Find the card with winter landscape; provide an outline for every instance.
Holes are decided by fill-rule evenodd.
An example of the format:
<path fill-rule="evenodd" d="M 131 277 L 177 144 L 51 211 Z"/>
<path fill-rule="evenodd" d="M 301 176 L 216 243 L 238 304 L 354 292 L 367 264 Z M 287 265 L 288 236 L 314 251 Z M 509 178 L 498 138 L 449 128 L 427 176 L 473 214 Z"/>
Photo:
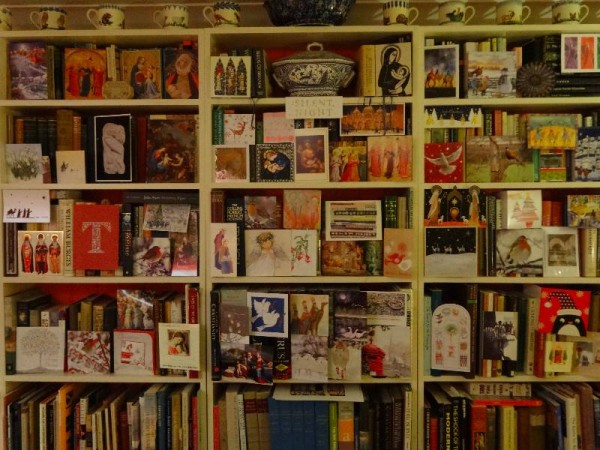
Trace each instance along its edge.
<path fill-rule="evenodd" d="M 537 228 L 535 229 L 500 229 L 496 230 L 496 242 L 495 246 L 496 262 L 496 276 L 542 276 L 544 273 L 545 235 L 543 229 Z"/>
<path fill-rule="evenodd" d="M 292 361 L 292 379 L 298 381 L 321 382 L 327 382 L 328 376 L 328 348 L 327 344 L 328 338 L 323 336 L 299 335 L 291 335 Z"/>
<path fill-rule="evenodd" d="M 463 227 L 425 227 L 425 272 L 426 276 L 437 277 L 476 277 L 478 274 L 478 259 L 477 255 L 478 249 L 478 230 L 476 227 L 467 226 Z"/>

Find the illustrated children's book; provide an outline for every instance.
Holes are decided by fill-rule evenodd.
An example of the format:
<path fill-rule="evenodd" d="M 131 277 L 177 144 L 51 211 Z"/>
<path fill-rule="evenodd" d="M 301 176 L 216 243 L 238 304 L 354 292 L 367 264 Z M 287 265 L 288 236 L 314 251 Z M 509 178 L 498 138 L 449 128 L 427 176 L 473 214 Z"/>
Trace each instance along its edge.
<path fill-rule="evenodd" d="M 464 174 L 463 170 L 465 154 L 463 142 L 448 142 L 446 143 L 425 143 L 425 182 L 432 183 L 460 183 L 464 181 Z"/>
<path fill-rule="evenodd" d="M 164 98 L 179 99 L 189 99 L 198 98 L 199 94 L 198 55 L 197 51 L 183 48 L 166 47 L 162 49 L 162 57 L 164 84 Z"/>
<path fill-rule="evenodd" d="M 574 149 L 577 147 L 578 127 L 578 114 L 556 114 L 529 114 L 526 116 L 527 126 L 527 144 L 529 148 L 544 149 L 562 148 L 563 149 Z"/>
<path fill-rule="evenodd" d="M 528 148 L 524 141 L 515 136 L 476 136 L 468 138 L 466 146 L 465 161 L 465 181 L 471 183 L 498 182 L 534 182 L 535 169 L 533 161 L 533 150 Z"/>
<path fill-rule="evenodd" d="M 367 138 L 368 158 L 368 181 L 406 181 L 412 179 L 412 136 L 407 135 L 405 136 L 371 136 Z"/>
<path fill-rule="evenodd" d="M 106 49 L 71 48 L 64 48 L 64 98 L 68 100 L 71 99 L 94 99 L 103 98 L 102 88 L 107 78 L 107 70 Z"/>
<path fill-rule="evenodd" d="M 600 195 L 589 194 L 583 195 L 571 194 L 567 196 L 567 215 L 568 225 L 572 227 L 600 227 Z"/>
<path fill-rule="evenodd" d="M 542 276 L 544 272 L 545 237 L 543 229 L 539 228 L 534 228 L 530 229 L 500 229 L 496 230 L 495 254 L 496 256 L 496 276 Z"/>
<path fill-rule="evenodd" d="M 481 251 L 478 247 L 478 227 L 467 226 L 463 227 L 425 227 L 425 273 L 427 276 L 448 277 L 461 277 L 470 276 L 474 277 L 478 275 L 478 259 L 477 252 Z"/>
<path fill-rule="evenodd" d="M 48 65 L 48 57 L 46 45 L 42 42 L 10 42 L 8 49 L 8 64 L 10 72 L 10 99 L 42 100 L 54 97 L 49 88 L 49 80 Z"/>
<path fill-rule="evenodd" d="M 196 150 L 198 117 L 194 115 L 150 115 L 148 122 L 148 129 L 147 136 L 148 142 L 147 165 L 147 177 L 146 182 L 164 182 L 189 183 L 195 181 L 196 173 Z"/>
<path fill-rule="evenodd" d="M 571 336 L 586 336 L 588 325 L 589 309 L 591 296 L 591 292 L 586 290 L 576 290 L 553 287 L 542 287 L 539 311 L 539 319 L 538 330 L 543 333 L 548 333 Z"/>
<path fill-rule="evenodd" d="M 600 127 L 583 127 L 578 129 L 577 142 L 577 146 L 574 152 L 573 171 L 572 177 L 573 181 L 600 181 L 600 167 L 597 166 L 600 159 Z"/>
<path fill-rule="evenodd" d="M 511 51 L 477 52 L 468 51 L 465 56 L 468 81 L 467 98 L 481 98 L 516 97 L 516 53 Z"/>
<path fill-rule="evenodd" d="M 123 81 L 129 82 L 134 92 L 134 98 L 147 99 L 155 99 L 162 98 L 162 82 L 163 78 L 162 73 L 161 49 L 132 49 L 130 50 L 121 50 L 121 72 Z"/>

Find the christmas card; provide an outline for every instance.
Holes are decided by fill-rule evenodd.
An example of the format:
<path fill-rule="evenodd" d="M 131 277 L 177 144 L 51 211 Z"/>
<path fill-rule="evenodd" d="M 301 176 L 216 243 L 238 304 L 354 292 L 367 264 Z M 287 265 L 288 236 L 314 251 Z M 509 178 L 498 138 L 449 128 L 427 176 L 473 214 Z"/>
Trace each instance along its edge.
<path fill-rule="evenodd" d="M 544 230 L 540 228 L 534 229 L 500 229 L 496 230 L 496 241 L 495 245 L 496 265 L 496 276 L 518 277 L 523 276 L 542 276 L 544 272 L 545 238 Z"/>
<path fill-rule="evenodd" d="M 508 190 L 500 192 L 499 197 L 501 201 L 501 212 L 502 222 L 500 228 L 507 229 L 541 228 L 542 195 L 541 190 Z"/>
<path fill-rule="evenodd" d="M 464 144 L 460 142 L 448 142 L 444 143 L 425 143 L 425 182 L 430 183 L 460 183 L 464 181 L 463 169 L 465 152 L 464 151 Z"/>
<path fill-rule="evenodd" d="M 591 296 L 591 292 L 583 290 L 576 290 L 553 287 L 542 287 L 539 314 L 538 330 L 543 333 L 550 333 L 559 335 L 578 336 L 585 336 L 587 332 L 589 311 Z"/>

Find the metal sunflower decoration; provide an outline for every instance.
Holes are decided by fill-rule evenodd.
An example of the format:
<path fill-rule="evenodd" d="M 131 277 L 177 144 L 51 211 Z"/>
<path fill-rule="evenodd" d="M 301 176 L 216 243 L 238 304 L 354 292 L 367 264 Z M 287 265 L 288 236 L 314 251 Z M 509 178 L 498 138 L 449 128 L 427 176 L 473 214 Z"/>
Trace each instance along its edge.
<path fill-rule="evenodd" d="M 522 97 L 544 97 L 550 94 L 555 84 L 555 74 L 550 66 L 542 62 L 533 62 L 524 65 L 517 71 L 516 86 L 517 93 Z"/>

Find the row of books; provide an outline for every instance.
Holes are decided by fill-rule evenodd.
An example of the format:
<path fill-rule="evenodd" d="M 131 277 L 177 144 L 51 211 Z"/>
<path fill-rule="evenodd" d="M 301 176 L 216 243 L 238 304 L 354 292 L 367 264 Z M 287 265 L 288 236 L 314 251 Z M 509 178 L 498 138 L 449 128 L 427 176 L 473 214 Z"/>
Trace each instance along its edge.
<path fill-rule="evenodd" d="M 482 396 L 470 393 L 467 387 L 457 383 L 427 384 L 425 391 L 424 430 L 424 448 L 430 450 L 450 448 L 483 449 L 563 449 L 568 450 L 597 448 L 598 443 L 600 392 L 596 383 L 548 383 L 536 385 L 530 396 Z"/>
<path fill-rule="evenodd" d="M 5 195 L 6 214 L 4 228 L 5 276 L 114 276 L 196 276 L 198 272 L 199 227 L 198 204 L 198 193 L 185 191 L 165 192 L 126 191 L 118 193 L 114 204 L 104 197 L 105 192 L 95 199 L 82 200 L 80 191 L 57 191 L 31 190 L 13 190 L 11 195 Z M 109 225 L 99 228 L 101 241 L 94 240 L 92 227 L 83 227 L 83 221 L 95 220 Z M 33 198 L 37 207 L 28 211 L 21 206 Z M 100 246 L 102 253 L 95 252 Z"/>
<path fill-rule="evenodd" d="M 177 99 L 198 98 L 198 64 L 197 43 L 185 40 L 179 47 L 122 49 L 113 44 L 104 48 L 98 48 L 92 43 L 83 43 L 79 45 L 63 48 L 37 41 L 26 42 L 12 42 L 8 49 L 8 64 L 10 76 L 10 98 L 15 99 L 37 100 L 52 99 L 80 99 L 127 98 L 154 99 L 158 98 Z M 122 84 L 116 84 L 119 80 Z"/>
<path fill-rule="evenodd" d="M 362 200 L 329 200 L 330 193 L 326 190 L 308 189 L 297 190 L 281 189 L 266 195 L 250 194 L 240 195 L 221 190 L 212 190 L 211 195 L 211 235 L 215 244 L 211 252 L 217 262 L 219 252 L 225 251 L 222 245 L 223 239 L 227 238 L 227 251 L 232 267 L 226 273 L 216 264 L 211 267 L 212 276 L 240 276 L 248 274 L 247 269 L 256 259 L 256 252 L 260 253 L 260 244 L 256 239 L 261 235 L 269 238 L 281 256 L 279 267 L 287 267 L 285 274 L 290 275 L 293 264 L 283 261 L 290 252 L 290 243 L 300 231 L 290 237 L 290 230 L 301 230 L 312 237 L 305 243 L 310 253 L 311 274 L 342 275 L 368 275 L 409 276 L 413 265 L 409 263 L 412 245 L 412 193 L 400 191 L 398 195 L 374 193 L 377 197 L 382 194 L 382 199 Z M 269 266 L 261 265 L 265 269 L 259 273 L 268 276 L 283 275 Z M 399 258 L 406 261 L 401 272 L 395 262 Z M 316 251 L 318 237 L 324 237 L 320 244 L 320 261 Z M 381 245 L 385 240 L 389 245 Z"/>
<path fill-rule="evenodd" d="M 25 448 L 47 448 L 85 450 L 92 449 L 146 450 L 189 449 L 199 449 L 199 418 L 201 411 L 198 404 L 199 389 L 197 384 L 181 384 L 173 385 L 157 383 L 152 385 L 95 385 L 80 383 L 50 384 L 23 384 L 4 395 L 4 416 L 6 420 L 6 450 L 17 450 Z"/>
<path fill-rule="evenodd" d="M 5 345 L 7 374 L 56 372 L 105 374 L 109 373 L 159 375 L 185 375 L 184 366 L 178 366 L 172 355 L 182 355 L 197 360 L 198 336 L 193 324 L 198 324 L 198 287 L 188 285 L 184 292 L 117 289 L 115 293 L 89 294 L 69 303 L 58 303 L 64 294 L 60 292 L 50 294 L 36 288 L 27 290 L 5 297 L 5 321 L 7 333 Z"/>
<path fill-rule="evenodd" d="M 5 155 L 8 183 L 28 184 L 57 183 L 93 183 L 112 182 L 187 183 L 196 181 L 197 133 L 198 117 L 194 115 L 176 114 L 137 114 L 84 115 L 74 110 L 58 109 L 54 114 L 14 117 L 12 121 L 12 133 Z"/>
<path fill-rule="evenodd" d="M 228 386 L 219 396 L 213 408 L 215 449 L 232 450 L 243 448 L 250 450 L 274 450 L 291 448 L 300 450 L 309 449 L 321 450 L 330 449 L 349 450 L 358 447 L 367 449 L 410 449 L 413 432 L 412 412 L 413 394 L 409 385 L 389 385 L 362 387 L 350 384 L 336 385 L 302 384 L 289 386 L 278 386 L 274 389 L 251 385 L 236 385 Z"/>
<path fill-rule="evenodd" d="M 484 287 L 472 283 L 462 286 L 428 284 L 424 301 L 426 322 L 425 329 L 425 364 L 432 375 L 456 373 L 469 377 L 477 375 L 484 377 L 513 376 L 518 373 L 544 378 L 563 373 L 586 375 L 594 373 L 600 360 L 597 356 L 600 343 L 598 336 L 598 292 L 584 289 L 576 290 L 552 286 L 529 285 L 520 290 L 508 286 Z"/>
<path fill-rule="evenodd" d="M 396 286 L 391 290 L 323 289 L 282 290 L 266 287 L 224 287 L 211 291 L 211 371 L 213 379 L 245 380 L 263 384 L 283 379 L 306 382 L 324 382 L 330 380 L 360 381 L 364 376 L 401 378 L 411 376 L 411 327 L 412 289 Z"/>

